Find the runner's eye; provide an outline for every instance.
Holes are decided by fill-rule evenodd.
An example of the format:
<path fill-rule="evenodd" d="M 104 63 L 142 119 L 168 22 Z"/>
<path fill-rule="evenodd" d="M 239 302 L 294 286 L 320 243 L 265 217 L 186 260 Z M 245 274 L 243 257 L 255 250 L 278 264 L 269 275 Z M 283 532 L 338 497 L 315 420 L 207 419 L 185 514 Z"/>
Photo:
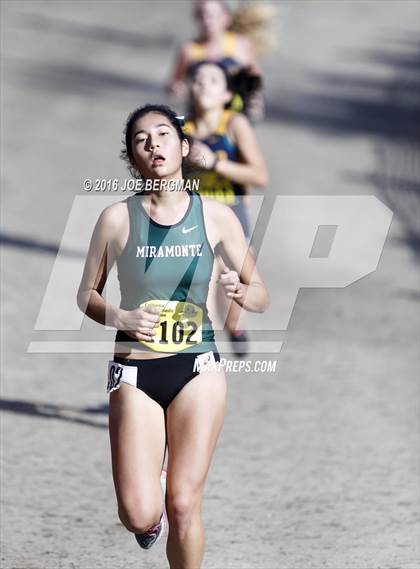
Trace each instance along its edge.
<path fill-rule="evenodd" d="M 169 134 L 169 132 L 161 132 L 160 134 L 159 132 L 160 136 L 163 136 Z"/>

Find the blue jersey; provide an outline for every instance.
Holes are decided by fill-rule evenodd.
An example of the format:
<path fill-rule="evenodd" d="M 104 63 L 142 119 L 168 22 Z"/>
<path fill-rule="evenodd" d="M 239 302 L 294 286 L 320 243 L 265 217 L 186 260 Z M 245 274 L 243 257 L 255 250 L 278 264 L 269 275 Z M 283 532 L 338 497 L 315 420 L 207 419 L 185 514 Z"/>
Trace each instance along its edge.
<path fill-rule="evenodd" d="M 191 175 L 192 178 L 199 180 L 199 187 L 198 192 L 202 195 L 219 201 L 229 206 L 233 206 L 236 202 L 235 196 L 242 196 L 246 195 L 246 190 L 244 186 L 232 181 L 212 170 L 203 170 Z M 216 130 L 204 139 L 199 139 L 206 144 L 219 158 L 239 162 L 239 154 L 238 149 L 226 132 L 227 125 L 235 111 L 225 110 L 222 114 L 219 124 Z M 185 123 L 184 131 L 194 137 L 196 128 L 194 121 L 190 120 Z"/>

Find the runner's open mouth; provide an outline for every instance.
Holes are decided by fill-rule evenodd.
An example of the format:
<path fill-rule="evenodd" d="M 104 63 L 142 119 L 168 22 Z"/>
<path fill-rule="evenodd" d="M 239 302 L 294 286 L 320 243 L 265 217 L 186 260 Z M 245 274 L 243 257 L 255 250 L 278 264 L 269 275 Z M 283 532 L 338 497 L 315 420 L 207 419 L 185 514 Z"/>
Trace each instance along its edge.
<path fill-rule="evenodd" d="M 160 155 L 157 155 L 153 157 L 152 164 L 154 166 L 160 165 L 164 163 L 165 159 L 164 157 Z"/>

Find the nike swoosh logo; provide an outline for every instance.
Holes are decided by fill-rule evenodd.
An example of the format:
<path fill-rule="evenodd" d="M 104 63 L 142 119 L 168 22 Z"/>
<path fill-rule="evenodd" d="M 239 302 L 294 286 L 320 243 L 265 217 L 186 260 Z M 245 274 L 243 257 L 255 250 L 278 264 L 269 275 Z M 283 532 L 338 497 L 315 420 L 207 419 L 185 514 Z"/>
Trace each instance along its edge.
<path fill-rule="evenodd" d="M 185 234 L 186 234 L 192 231 L 198 227 L 198 225 L 194 226 L 190 228 L 186 229 L 184 226 L 182 229 L 182 233 Z"/>

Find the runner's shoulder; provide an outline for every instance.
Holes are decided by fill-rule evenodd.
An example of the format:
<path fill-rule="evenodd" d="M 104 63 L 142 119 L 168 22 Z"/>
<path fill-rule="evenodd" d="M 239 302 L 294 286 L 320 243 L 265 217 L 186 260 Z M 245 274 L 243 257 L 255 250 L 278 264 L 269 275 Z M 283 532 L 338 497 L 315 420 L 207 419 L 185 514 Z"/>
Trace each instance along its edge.
<path fill-rule="evenodd" d="M 230 128 L 236 131 L 239 129 L 250 126 L 251 124 L 249 120 L 242 112 L 232 111 L 231 112 L 227 125 L 229 129 Z"/>
<path fill-rule="evenodd" d="M 203 204 L 203 211 L 205 220 L 214 223 L 219 226 L 225 226 L 226 224 L 235 223 L 237 219 L 235 214 L 230 207 L 214 199 L 202 196 L 201 197 Z"/>
<path fill-rule="evenodd" d="M 186 42 L 180 47 L 179 52 L 180 57 L 186 62 L 189 63 L 192 59 L 193 61 L 193 54 L 195 46 L 197 42 L 193 40 L 191 40 Z"/>
<path fill-rule="evenodd" d="M 230 111 L 230 114 L 226 126 L 227 133 L 236 145 L 241 138 L 241 136 L 247 136 L 248 132 L 252 127 L 250 122 L 248 118 L 241 112 L 234 111 Z"/>
<path fill-rule="evenodd" d="M 249 64 L 254 50 L 251 40 L 245 35 L 240 33 L 235 33 L 235 40 L 237 47 L 237 53 L 241 62 L 245 65 Z"/>
<path fill-rule="evenodd" d="M 127 221 L 128 213 L 127 199 L 110 205 L 103 209 L 99 217 L 98 221 L 98 225 L 105 229 L 109 231 L 117 231 L 121 229 Z"/>

